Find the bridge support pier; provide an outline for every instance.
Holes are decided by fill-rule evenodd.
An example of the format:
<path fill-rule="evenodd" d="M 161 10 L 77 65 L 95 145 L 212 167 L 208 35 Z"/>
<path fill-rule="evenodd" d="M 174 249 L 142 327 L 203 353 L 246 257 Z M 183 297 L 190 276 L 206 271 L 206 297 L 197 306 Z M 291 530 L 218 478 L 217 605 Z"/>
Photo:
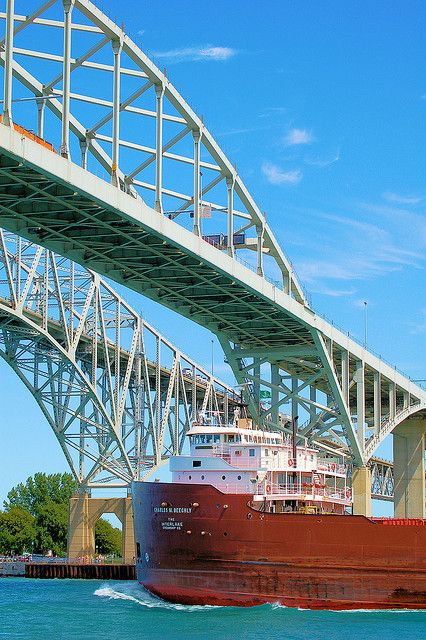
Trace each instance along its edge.
<path fill-rule="evenodd" d="M 353 503 L 353 513 L 356 515 L 363 515 L 367 517 L 370 517 L 372 513 L 371 508 L 371 471 L 369 467 L 360 467 L 355 469 L 354 467 L 352 481 Z"/>
<path fill-rule="evenodd" d="M 114 513 L 119 519 L 122 525 L 122 558 L 124 563 L 133 563 L 135 555 L 132 506 L 131 497 L 123 498 L 92 498 L 87 494 L 75 494 L 70 498 L 68 533 L 68 559 L 85 558 L 92 559 L 95 555 L 95 524 L 104 513 Z"/>
<path fill-rule="evenodd" d="M 394 430 L 393 435 L 394 479 L 394 501 L 395 517 L 402 518 L 425 518 L 425 462 L 424 453 L 425 449 L 426 417 L 414 417 L 406 420 Z"/>

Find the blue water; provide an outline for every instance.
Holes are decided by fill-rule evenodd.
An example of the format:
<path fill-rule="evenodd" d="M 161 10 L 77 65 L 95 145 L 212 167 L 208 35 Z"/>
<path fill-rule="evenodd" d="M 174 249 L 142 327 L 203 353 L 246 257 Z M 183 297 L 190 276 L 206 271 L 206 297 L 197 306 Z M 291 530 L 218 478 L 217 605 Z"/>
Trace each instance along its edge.
<path fill-rule="evenodd" d="M 43 640 L 102 640 L 163 640 L 167 638 L 171 640 L 260 640 L 265 639 L 308 640 L 360 640 L 383 637 L 387 640 L 426 640 L 426 611 L 380 611 L 322 612 L 290 609 L 275 605 L 267 605 L 248 609 L 173 605 L 164 602 L 141 590 L 135 583 L 68 580 L 11 579 L 0 579 L 0 640 L 12 638 Z"/>

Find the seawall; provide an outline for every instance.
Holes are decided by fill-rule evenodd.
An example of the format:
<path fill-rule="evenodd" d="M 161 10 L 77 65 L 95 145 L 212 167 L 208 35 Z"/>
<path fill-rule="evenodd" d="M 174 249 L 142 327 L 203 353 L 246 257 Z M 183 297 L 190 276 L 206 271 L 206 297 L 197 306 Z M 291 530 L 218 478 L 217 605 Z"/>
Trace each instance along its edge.
<path fill-rule="evenodd" d="M 59 578 L 91 579 L 106 580 L 136 580 L 136 570 L 134 564 L 89 564 L 67 563 L 27 563 L 25 566 L 25 577 L 30 578 L 44 578 L 48 579 Z"/>

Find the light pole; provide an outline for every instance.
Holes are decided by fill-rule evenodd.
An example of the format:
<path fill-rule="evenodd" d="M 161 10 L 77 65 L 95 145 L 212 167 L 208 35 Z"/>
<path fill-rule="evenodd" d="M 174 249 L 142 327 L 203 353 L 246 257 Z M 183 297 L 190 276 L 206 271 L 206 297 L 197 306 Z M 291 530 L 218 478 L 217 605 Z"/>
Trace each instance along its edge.
<path fill-rule="evenodd" d="M 211 372 L 212 378 L 214 375 L 214 341 L 212 338 L 211 343 Z"/>
<path fill-rule="evenodd" d="M 364 347 L 367 348 L 367 303 L 368 305 L 367 301 L 365 301 L 363 302 L 364 306 Z"/>

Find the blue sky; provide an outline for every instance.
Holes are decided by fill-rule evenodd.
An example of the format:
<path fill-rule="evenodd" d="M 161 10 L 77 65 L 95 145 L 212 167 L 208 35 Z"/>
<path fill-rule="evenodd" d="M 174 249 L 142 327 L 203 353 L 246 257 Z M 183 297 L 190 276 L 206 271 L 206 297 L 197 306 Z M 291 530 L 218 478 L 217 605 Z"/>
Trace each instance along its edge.
<path fill-rule="evenodd" d="M 168 76 L 195 111 L 204 115 L 205 123 L 239 171 L 311 295 L 313 306 L 360 339 L 364 338 L 364 301 L 368 302 L 368 346 L 415 379 L 426 379 L 426 298 L 425 294 L 426 202 L 425 168 L 426 164 L 426 41 L 424 37 L 426 6 L 422 2 L 349 1 L 298 2 L 285 0 L 264 2 L 211 0 L 200 3 L 187 0 L 154 2 L 103 0 L 99 7 L 121 24 L 160 67 L 166 67 Z M 26 477 L 44 465 L 48 470 L 66 469 L 59 447 L 26 393 L 6 367 L 1 363 L 2 384 L 0 389 L 6 466 L 0 478 L 0 500 L 11 484 Z M 173 314 L 131 293 L 128 298 L 152 323 L 192 356 L 208 366 L 210 359 L 210 335 Z M 17 0 L 15 10 L 24 14 L 35 3 Z M 226 375 L 219 351 L 216 347 L 216 369 Z"/>

